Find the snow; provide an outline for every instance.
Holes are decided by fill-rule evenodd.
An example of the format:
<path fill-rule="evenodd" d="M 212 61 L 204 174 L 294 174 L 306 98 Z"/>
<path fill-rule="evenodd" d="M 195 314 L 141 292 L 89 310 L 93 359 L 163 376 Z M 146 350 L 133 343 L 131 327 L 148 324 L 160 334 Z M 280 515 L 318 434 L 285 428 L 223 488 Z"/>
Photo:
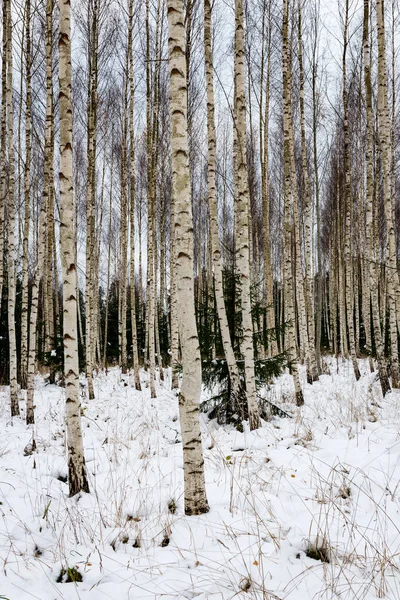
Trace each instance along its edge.
<path fill-rule="evenodd" d="M 369 374 L 367 361 L 361 361 L 362 379 L 355 383 L 350 364 L 329 360 L 330 373 L 312 386 L 305 383 L 305 372 L 301 372 L 306 404 L 302 409 L 294 408 L 292 378 L 283 374 L 264 395 L 293 415 L 292 419 L 274 418 L 257 431 L 240 433 L 230 427 L 222 427 L 202 416 L 207 490 L 211 511 L 205 515 L 187 518 L 183 513 L 183 472 L 177 398 L 159 385 L 157 398 L 152 401 L 148 387 L 141 393 L 128 386 L 117 368 L 94 378 L 96 400 L 83 402 L 82 427 L 91 493 L 68 498 L 63 390 L 36 378 L 36 451 L 23 455 L 32 440 L 31 429 L 23 423 L 24 401 L 20 403 L 22 418 L 9 419 L 8 389 L 0 387 L 0 598 L 54 600 L 212 599 L 309 600 L 400 598 L 400 541 L 399 518 L 400 476 L 400 395 L 397 391 L 383 399 L 374 374 Z M 82 574 L 82 583 L 56 583 L 62 568 L 74 567 Z M 326 547 L 330 563 L 307 557 L 305 550 L 314 542 Z"/>

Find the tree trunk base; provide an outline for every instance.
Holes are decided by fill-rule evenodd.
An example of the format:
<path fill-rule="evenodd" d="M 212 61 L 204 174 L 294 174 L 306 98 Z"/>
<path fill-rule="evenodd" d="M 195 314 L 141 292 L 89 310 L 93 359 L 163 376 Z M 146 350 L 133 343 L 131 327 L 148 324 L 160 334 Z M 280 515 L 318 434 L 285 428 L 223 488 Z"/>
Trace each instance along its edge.
<path fill-rule="evenodd" d="M 20 414 L 19 406 L 18 403 L 18 399 L 17 401 L 13 401 L 11 404 L 11 415 L 12 417 L 21 415 Z"/>
<path fill-rule="evenodd" d="M 135 386 L 135 388 L 137 391 L 141 391 L 141 385 L 139 373 L 136 369 L 134 376 Z"/>
<path fill-rule="evenodd" d="M 260 428 L 261 424 L 260 418 L 258 412 L 259 411 L 254 412 L 252 411 L 249 416 L 249 426 L 251 431 Z"/>
<path fill-rule="evenodd" d="M 86 476 L 85 463 L 83 463 L 82 470 L 80 474 L 76 471 L 75 466 L 70 459 L 68 467 L 69 496 L 72 497 L 81 492 L 90 493 L 88 481 Z"/>
<path fill-rule="evenodd" d="M 300 389 L 300 391 L 296 392 L 295 396 L 296 400 L 296 406 L 298 406 L 299 407 L 304 405 L 304 398 L 303 393 Z"/>
<path fill-rule="evenodd" d="M 33 407 L 27 409 L 26 418 L 26 423 L 27 425 L 34 424 L 35 422 L 34 414 L 34 410 Z"/>
<path fill-rule="evenodd" d="M 93 384 L 93 380 L 91 376 L 89 376 L 88 379 L 87 390 L 88 388 L 88 398 L 89 400 L 93 400 L 95 397 Z"/>
<path fill-rule="evenodd" d="M 388 375 L 386 369 L 379 371 L 379 376 L 383 397 L 385 397 L 387 393 L 391 392 L 391 389 Z"/>
<path fill-rule="evenodd" d="M 188 516 L 192 516 L 204 514 L 209 512 L 209 506 L 207 500 L 204 498 L 203 500 L 191 503 L 185 503 L 185 515 Z"/>
<path fill-rule="evenodd" d="M 353 364 L 354 374 L 357 382 L 361 377 L 360 370 L 359 371 L 358 363 L 356 358 L 353 358 L 352 360 Z"/>
<path fill-rule="evenodd" d="M 396 362 L 392 361 L 391 368 L 392 384 L 392 388 L 396 388 L 396 389 L 400 388 L 399 371 L 399 366 L 397 360 Z"/>

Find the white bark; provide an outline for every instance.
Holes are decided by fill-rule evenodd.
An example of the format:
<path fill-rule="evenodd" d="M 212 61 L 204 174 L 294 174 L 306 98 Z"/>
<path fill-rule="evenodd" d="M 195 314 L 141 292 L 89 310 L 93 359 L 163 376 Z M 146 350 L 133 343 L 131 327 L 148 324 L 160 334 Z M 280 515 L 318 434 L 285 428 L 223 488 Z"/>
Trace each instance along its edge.
<path fill-rule="evenodd" d="M 287 324 L 285 339 L 287 338 L 287 349 L 288 357 L 292 362 L 292 367 L 294 380 L 296 400 L 296 404 L 300 406 L 304 404 L 303 393 L 300 384 L 296 351 L 295 328 L 295 318 L 293 284 L 292 254 L 291 250 L 292 242 L 291 200 L 291 190 L 292 186 L 291 173 L 291 126 L 290 89 L 288 46 L 288 0 L 284 0 L 283 11 L 283 25 L 282 29 L 283 47 L 282 55 L 283 59 L 283 105 L 284 109 L 283 113 L 284 135 L 284 171 L 285 175 L 284 188 L 285 197 L 284 204 L 284 288 L 285 320 Z"/>
<path fill-rule="evenodd" d="M 6 55 L 7 63 L 7 88 L 6 93 L 7 115 L 8 149 L 9 176 L 8 181 L 8 259 L 7 263 L 8 273 L 8 322 L 9 344 L 9 365 L 10 387 L 11 416 L 19 415 L 17 373 L 17 356 L 15 320 L 16 296 L 16 281 L 15 262 L 16 258 L 15 237 L 15 216 L 16 212 L 15 201 L 15 172 L 14 149 L 13 109 L 12 92 L 12 68 L 13 63 L 12 58 L 12 27 L 11 4 L 10 0 L 4 0 L 3 9 L 6 13 L 7 23 L 7 51 Z"/>
<path fill-rule="evenodd" d="M 383 197 L 385 213 L 387 236 L 387 255 L 386 259 L 387 277 L 387 289 L 389 316 L 389 325 L 392 380 L 392 386 L 396 388 L 400 386 L 399 371 L 397 316 L 396 298 L 399 288 L 399 277 L 396 259 L 396 244 L 394 222 L 394 210 L 391 189 L 391 177 L 390 170 L 391 166 L 390 125 L 387 84 L 386 50 L 385 37 L 384 12 L 383 0 L 377 0 L 376 5 L 377 32 L 378 42 L 378 120 L 381 146 L 383 175 L 382 179 L 383 189 Z"/>
<path fill-rule="evenodd" d="M 63 275 L 63 324 L 64 364 L 68 458 L 68 476 L 70 497 L 81 491 L 89 492 L 89 488 L 86 473 L 81 426 L 81 411 L 79 393 L 79 375 L 77 325 L 77 273 L 75 261 L 75 248 L 74 221 L 72 153 L 71 58 L 70 21 L 70 0 L 59 0 L 59 81 L 60 135 L 60 235 Z"/>
<path fill-rule="evenodd" d="M 249 194 L 246 149 L 246 117 L 244 51 L 243 16 L 242 0 L 235 0 L 235 51 L 234 68 L 235 90 L 234 123 L 237 140 L 237 150 L 235 154 L 234 169 L 237 174 L 237 210 L 234 215 L 237 216 L 237 271 L 240 281 L 238 292 L 240 296 L 240 306 L 242 314 L 242 321 L 243 335 L 241 345 L 241 351 L 244 358 L 247 403 L 250 429 L 257 429 L 260 425 L 260 420 L 256 396 L 254 360 L 253 327 L 251 309 L 250 255 L 249 238 Z"/>
<path fill-rule="evenodd" d="M 186 63 L 184 46 L 185 32 L 183 10 L 183 0 L 167 0 L 168 24 L 168 40 L 170 87 L 170 117 L 172 164 L 172 192 L 175 204 L 174 226 L 177 296 L 180 314 L 179 329 L 182 351 L 183 379 L 179 399 L 184 465 L 185 513 L 189 515 L 205 513 L 209 510 L 205 489 L 204 468 L 199 417 L 199 403 L 201 391 L 201 361 L 194 306 L 193 258 L 193 231 L 188 156 Z"/>

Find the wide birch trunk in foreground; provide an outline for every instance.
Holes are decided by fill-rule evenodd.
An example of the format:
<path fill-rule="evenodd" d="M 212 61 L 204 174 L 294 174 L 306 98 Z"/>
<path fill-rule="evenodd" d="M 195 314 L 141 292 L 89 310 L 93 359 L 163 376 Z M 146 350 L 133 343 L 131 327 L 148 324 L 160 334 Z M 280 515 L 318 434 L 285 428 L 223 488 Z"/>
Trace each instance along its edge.
<path fill-rule="evenodd" d="M 86 474 L 81 425 L 81 409 L 79 395 L 79 382 L 77 312 L 77 273 L 75 261 L 75 242 L 74 229 L 71 225 L 74 221 L 72 157 L 72 115 L 71 92 L 71 51 L 70 28 L 70 0 L 59 0 L 59 81 L 60 135 L 60 234 L 63 280 L 63 326 L 64 364 L 68 458 L 68 479 L 70 497 L 81 491 L 90 492 Z"/>
<path fill-rule="evenodd" d="M 185 54 L 185 32 L 183 10 L 183 0 L 167 0 L 168 24 L 168 39 L 170 90 L 170 114 L 172 181 L 172 193 L 175 205 L 174 224 L 177 298 L 180 312 L 179 329 L 182 353 L 183 379 L 179 399 L 184 465 L 185 511 L 187 515 L 200 514 L 209 511 L 205 488 L 204 465 L 199 418 L 199 405 L 201 389 L 201 361 L 194 306 L 193 257 L 193 230 L 188 157 L 186 63 Z"/>

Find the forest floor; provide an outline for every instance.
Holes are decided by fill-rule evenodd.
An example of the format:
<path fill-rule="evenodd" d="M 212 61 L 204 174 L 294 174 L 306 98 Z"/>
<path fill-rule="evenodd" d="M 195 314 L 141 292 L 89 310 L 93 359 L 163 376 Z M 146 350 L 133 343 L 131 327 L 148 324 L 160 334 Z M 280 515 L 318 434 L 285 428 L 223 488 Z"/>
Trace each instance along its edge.
<path fill-rule="evenodd" d="M 113 369 L 95 379 L 96 400 L 82 402 L 84 441 L 91 493 L 68 499 L 63 390 L 36 378 L 36 452 L 24 456 L 24 448 L 31 442 L 31 431 L 23 422 L 24 404 L 21 400 L 22 419 L 9 420 L 8 389 L 0 389 L 0 598 L 12 600 L 108 600 L 182 599 L 339 600 L 400 599 L 400 392 L 392 393 L 383 399 L 374 374 L 369 374 L 367 361 L 360 361 L 363 377 L 356 384 L 350 364 L 328 360 L 331 373 L 312 386 L 305 384 L 305 372 L 301 372 L 305 393 L 305 407 L 294 408 L 291 377 L 283 374 L 265 395 L 291 412 L 293 418 L 273 418 L 256 431 L 240 433 L 202 417 L 207 489 L 211 512 L 198 517 L 183 516 L 183 469 L 177 398 L 159 384 L 157 400 L 150 400 L 148 387 L 138 393 Z M 83 581 L 66 583 L 67 577 L 79 572 Z"/>

